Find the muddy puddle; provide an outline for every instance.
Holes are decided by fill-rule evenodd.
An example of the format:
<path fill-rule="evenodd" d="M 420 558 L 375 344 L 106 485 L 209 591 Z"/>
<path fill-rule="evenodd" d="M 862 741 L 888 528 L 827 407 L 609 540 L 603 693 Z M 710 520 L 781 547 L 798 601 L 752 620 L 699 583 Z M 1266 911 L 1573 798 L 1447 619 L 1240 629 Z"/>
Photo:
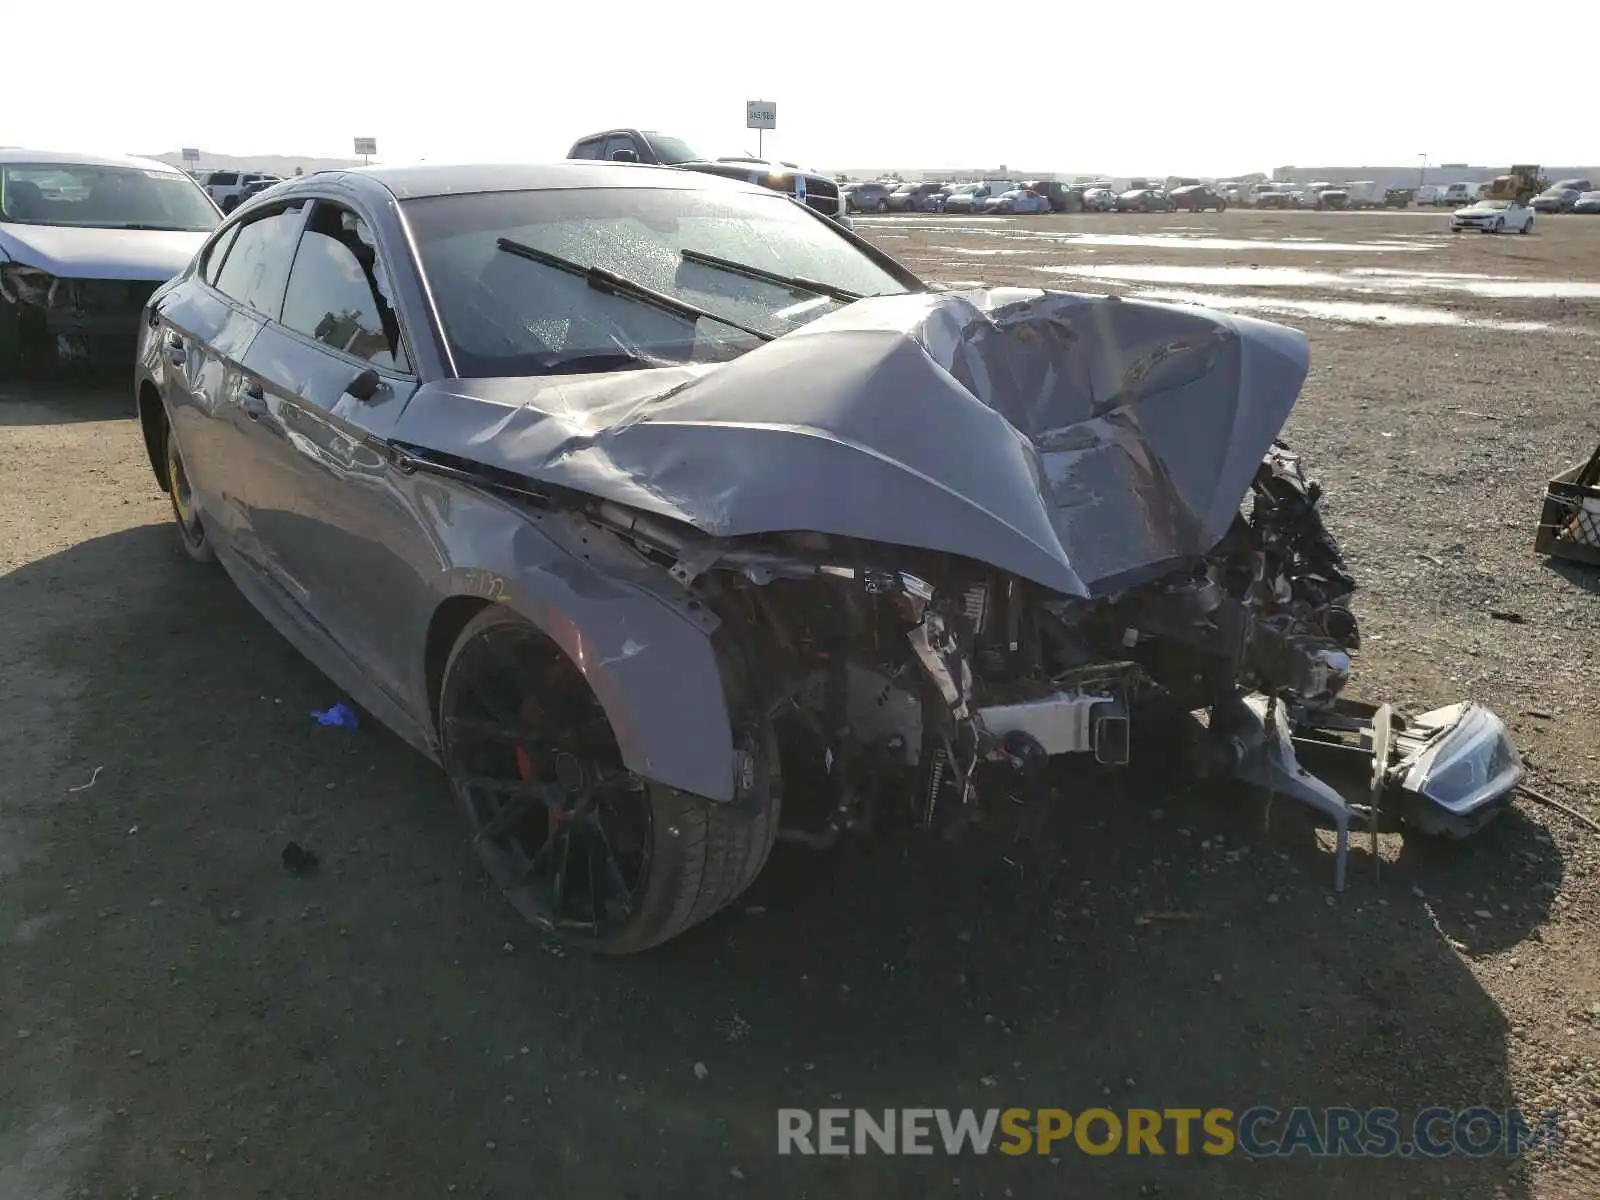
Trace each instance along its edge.
<path fill-rule="evenodd" d="M 1362 301 L 1306 300 L 1272 296 L 1155 288 L 1139 290 L 1131 294 L 1136 298 L 1198 305 L 1215 309 L 1289 316 L 1301 316 L 1352 324 L 1389 324 L 1397 326 L 1444 326 L 1489 329 L 1518 332 L 1550 332 L 1554 327 L 1544 322 L 1503 320 L 1470 317 L 1447 310 L 1417 305 L 1379 303 Z"/>
<path fill-rule="evenodd" d="M 1210 287 L 1331 288 L 1363 293 L 1403 294 L 1430 291 L 1451 292 L 1493 299 L 1600 299 L 1600 282 L 1529 280 L 1500 276 L 1457 273 L 1410 272 L 1390 269 L 1358 269 L 1340 272 L 1320 271 L 1288 267 L 1204 266 L 1132 264 L 1064 264 L 1029 268 L 1044 274 L 1126 282 Z"/>

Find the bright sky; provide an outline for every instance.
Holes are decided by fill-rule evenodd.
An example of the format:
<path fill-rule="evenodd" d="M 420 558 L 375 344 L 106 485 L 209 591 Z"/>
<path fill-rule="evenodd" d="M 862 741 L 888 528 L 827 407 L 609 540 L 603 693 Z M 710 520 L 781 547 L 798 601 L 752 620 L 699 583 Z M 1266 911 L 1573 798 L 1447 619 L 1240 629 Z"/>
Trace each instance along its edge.
<path fill-rule="evenodd" d="M 1334 5 L 1264 0 L 1155 0 L 1110 4 L 1064 0 L 756 3 L 713 0 L 492 3 L 481 0 L 345 4 L 323 0 L 165 0 L 154 8 L 118 0 L 20 4 L 4 18 L 8 45 L 0 143 L 48 148 L 157 153 L 192 146 L 215 153 L 350 157 L 354 135 L 377 137 L 380 161 L 561 158 L 577 135 L 619 124 L 679 133 L 707 155 L 756 152 L 756 133 L 743 128 L 746 99 L 775 100 L 779 127 L 766 135 L 766 153 L 818 167 L 961 166 L 1130 173 L 1231 174 L 1283 165 L 1415 165 L 1424 151 L 1431 162 L 1576 164 L 1600 158 L 1589 107 L 1576 92 L 1535 104 L 1531 88 L 1589 79 L 1592 51 L 1581 36 L 1554 37 L 1549 10 L 1524 6 L 1528 19 L 1480 19 L 1433 0 L 1340 0 Z"/>

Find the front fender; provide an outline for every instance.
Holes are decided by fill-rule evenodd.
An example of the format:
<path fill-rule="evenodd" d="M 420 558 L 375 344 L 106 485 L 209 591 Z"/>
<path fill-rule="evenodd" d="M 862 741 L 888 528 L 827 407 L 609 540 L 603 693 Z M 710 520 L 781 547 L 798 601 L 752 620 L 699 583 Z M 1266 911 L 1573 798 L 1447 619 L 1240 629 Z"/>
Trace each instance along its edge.
<path fill-rule="evenodd" d="M 626 766 L 644 777 L 717 801 L 734 800 L 734 747 L 727 700 L 711 636 L 719 621 L 656 569 L 624 550 L 612 535 L 569 513 L 528 511 L 480 494 L 456 492 L 449 523 L 438 528 L 450 565 L 438 580 L 440 603 L 453 596 L 470 596 L 508 607 L 539 627 L 576 665 L 606 713 Z"/>

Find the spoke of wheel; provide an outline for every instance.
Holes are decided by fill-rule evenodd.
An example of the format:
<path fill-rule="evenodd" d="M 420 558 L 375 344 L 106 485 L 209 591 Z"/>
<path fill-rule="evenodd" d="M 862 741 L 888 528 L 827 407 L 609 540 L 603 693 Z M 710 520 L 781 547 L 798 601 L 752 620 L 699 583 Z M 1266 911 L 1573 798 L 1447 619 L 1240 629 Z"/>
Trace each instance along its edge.
<path fill-rule="evenodd" d="M 604 907 L 599 882 L 600 874 L 596 867 L 595 857 L 598 849 L 603 856 L 603 842 L 597 843 L 598 839 L 587 842 L 589 887 L 590 894 L 593 932 L 599 935 L 604 914 Z"/>
<path fill-rule="evenodd" d="M 508 832 L 528 813 L 545 805 L 545 794 L 543 789 L 521 785 L 510 793 L 510 798 L 498 808 L 478 833 L 476 842 L 496 840 Z M 490 783 L 502 783 L 506 781 L 486 781 Z"/>
<path fill-rule="evenodd" d="M 609 883 L 617 892 L 624 919 L 631 914 L 632 890 L 623 875 L 608 834 L 604 828 L 603 809 L 596 812 L 594 822 L 597 843 L 602 857 L 602 864 Z"/>
<path fill-rule="evenodd" d="M 522 868 L 519 874 L 508 886 L 507 890 L 513 890 L 527 884 L 539 868 L 541 861 L 549 856 L 553 844 L 554 832 L 552 828 L 552 833 Z"/>
<path fill-rule="evenodd" d="M 572 835 L 571 822 L 563 818 L 557 827 L 554 837 L 559 839 L 560 845 L 555 855 L 556 859 L 553 881 L 551 914 L 553 919 L 558 919 L 565 897 L 566 880 Z"/>

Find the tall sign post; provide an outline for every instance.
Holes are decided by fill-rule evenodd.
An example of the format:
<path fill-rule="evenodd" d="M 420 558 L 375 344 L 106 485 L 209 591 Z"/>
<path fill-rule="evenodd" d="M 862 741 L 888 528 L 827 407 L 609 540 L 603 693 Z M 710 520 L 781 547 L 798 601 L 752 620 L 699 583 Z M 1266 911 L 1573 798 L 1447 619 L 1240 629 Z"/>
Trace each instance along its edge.
<path fill-rule="evenodd" d="M 183 148 L 180 153 L 187 172 L 193 174 L 197 168 L 201 152 L 196 148 Z"/>
<path fill-rule="evenodd" d="M 354 153 L 362 157 L 364 166 L 368 164 L 369 158 L 377 154 L 377 144 L 375 138 L 365 137 L 355 137 L 354 142 Z"/>
<path fill-rule="evenodd" d="M 776 130 L 776 103 L 772 101 L 749 100 L 746 106 L 747 128 L 758 130 L 758 157 L 764 157 L 763 136 L 765 130 Z"/>

